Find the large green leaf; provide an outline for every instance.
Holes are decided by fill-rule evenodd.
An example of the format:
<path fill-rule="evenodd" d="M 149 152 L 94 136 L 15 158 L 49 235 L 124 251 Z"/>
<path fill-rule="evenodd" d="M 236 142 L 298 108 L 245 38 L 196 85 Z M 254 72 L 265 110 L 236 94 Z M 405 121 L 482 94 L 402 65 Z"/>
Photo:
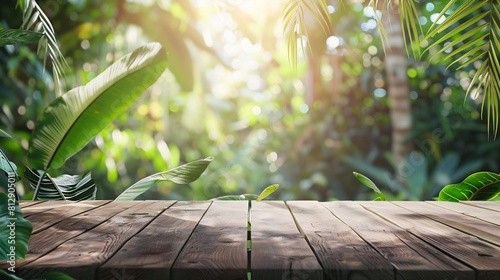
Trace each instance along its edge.
<path fill-rule="evenodd" d="M 187 184 L 192 182 L 198 179 L 212 161 L 214 159 L 210 157 L 185 164 L 165 172 L 157 173 L 142 179 L 134 184 L 128 188 L 115 199 L 118 200 L 133 200 L 141 194 L 150 189 L 153 185 L 163 181 L 170 181 L 179 184 Z"/>
<path fill-rule="evenodd" d="M 25 220 L 18 203 L 13 194 L 0 193 L 0 260 L 14 261 L 17 259 L 24 259 L 28 249 L 28 243 L 32 230 L 32 224 L 27 220 Z"/>
<path fill-rule="evenodd" d="M 448 185 L 440 191 L 438 199 L 440 201 L 450 201 L 455 202 L 469 200 L 489 200 L 495 198 L 500 192 L 500 175 L 490 172 L 478 172 L 468 176 L 462 183 Z"/>
<path fill-rule="evenodd" d="M 43 34 L 37 32 L 25 30 L 11 29 L 4 28 L 0 28 L 0 46 L 11 45 L 26 44 L 35 43 L 39 41 Z"/>
<path fill-rule="evenodd" d="M 89 173 L 83 177 L 79 175 L 68 175 L 66 174 L 53 178 L 46 173 L 37 191 L 36 186 L 38 185 L 42 171 L 36 172 L 27 166 L 25 174 L 30 183 L 30 186 L 33 190 L 37 198 L 44 200 L 68 200 L 72 201 L 91 200 L 95 200 L 96 198 L 97 188 Z"/>
<path fill-rule="evenodd" d="M 125 111 L 150 85 L 154 83 L 163 72 L 167 64 L 166 54 L 159 43 L 150 43 L 126 55 L 109 67 L 101 74 L 84 86 L 78 87 L 58 98 L 47 107 L 41 118 L 37 123 L 30 144 L 28 158 L 29 162 L 34 169 L 40 169 L 59 168 L 67 159 L 85 146 L 88 142 L 114 119 Z"/>

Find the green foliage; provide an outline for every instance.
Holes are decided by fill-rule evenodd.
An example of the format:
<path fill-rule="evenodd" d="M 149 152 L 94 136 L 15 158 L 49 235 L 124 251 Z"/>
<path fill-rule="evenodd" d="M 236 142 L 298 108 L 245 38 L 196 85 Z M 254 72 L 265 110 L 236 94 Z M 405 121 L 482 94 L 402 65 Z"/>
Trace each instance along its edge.
<path fill-rule="evenodd" d="M 444 187 L 439 194 L 438 200 L 443 201 L 450 201 L 455 202 L 469 200 L 489 200 L 493 199 L 500 194 L 500 175 L 490 172 L 478 172 L 468 176 L 464 181 L 458 184 L 451 184 Z"/>
<path fill-rule="evenodd" d="M 122 6 L 96 0 L 63 2 L 51 17 L 64 53 L 74 72 L 68 79 L 67 85 L 86 84 L 126 50 L 147 41 L 159 41 L 170 54 L 169 67 L 157 84 L 78 153 L 67 160 L 57 174 L 86 174 L 89 170 L 99 188 L 98 199 L 114 199 L 125 189 L 148 175 L 211 155 L 218 159 L 210 164 L 205 175 L 187 187 L 161 183 L 142 195 L 143 199 L 208 199 L 232 193 L 259 193 L 259 188 L 276 182 L 286 187 L 276 194 L 276 199 L 371 199 L 377 196 L 371 190 L 357 183 L 355 176 L 344 176 L 355 170 L 367 175 L 382 189 L 387 199 L 433 199 L 445 184 L 462 181 L 467 175 L 480 170 L 498 170 L 499 141 L 488 141 L 486 124 L 480 121 L 480 101 L 462 98 L 477 69 L 471 64 L 464 68 L 447 70 L 442 61 L 450 53 L 444 52 L 431 56 L 462 35 L 479 25 L 475 24 L 423 53 L 421 61 L 408 60 L 414 128 L 404 141 L 411 141 L 425 158 L 425 163 L 408 165 L 415 171 L 396 181 L 389 151 L 391 123 L 387 116 L 389 98 L 373 94 L 387 88 L 381 39 L 376 27 L 362 28 L 378 18 L 367 14 L 369 7 L 359 4 L 327 2 L 333 33 L 339 41 L 339 47 L 325 49 L 325 40 L 303 40 L 305 52 L 310 46 L 314 51 L 298 61 L 296 74 L 287 61 L 286 43 L 270 27 L 283 23 L 275 14 L 291 6 L 267 3 L 257 12 L 251 10 L 264 1 L 248 1 L 242 6 L 225 1 L 220 10 L 200 6 L 193 1 L 173 0 L 164 5 L 156 2 L 150 5 L 137 1 L 124 1 Z M 16 46 L 14 53 L 10 47 L 0 49 L 1 128 L 13 135 L 13 139 L 0 138 L 0 145 L 10 158 L 23 158 L 36 119 L 53 99 L 52 80 L 29 46 Z M 449 1 L 414 2 L 419 15 L 410 19 L 420 21 L 425 34 L 432 24 L 432 15 L 439 14 Z M 311 70 L 308 59 L 314 57 L 321 61 L 321 93 L 316 101 L 310 101 L 311 93 L 307 79 L 298 78 Z M 9 27 L 18 27 L 12 8 L 1 9 L 0 14 Z M 320 23 L 312 16 L 307 32 L 312 37 L 324 34 Z M 491 8 L 485 4 L 480 12 L 465 16 L 459 25 Z M 430 44 L 453 31 L 435 34 Z M 351 164 L 343 157 L 353 157 L 364 165 Z M 50 4 L 38 1 L 42 9 L 49 11 Z M 305 19 L 311 11 L 302 5 Z M 308 43 L 321 45 L 320 52 Z M 168 26 L 167 32 L 157 26 Z M 192 87 L 196 94 L 188 93 Z M 373 167 L 368 173 L 366 166 Z"/>
<path fill-rule="evenodd" d="M 142 179 L 134 184 L 128 188 L 121 194 L 115 200 L 133 200 L 143 193 L 151 188 L 155 184 L 165 181 L 171 181 L 178 184 L 187 184 L 192 182 L 199 178 L 199 177 L 205 170 L 212 161 L 214 159 L 210 157 L 185 164 L 170 170 L 152 175 Z"/>
<path fill-rule="evenodd" d="M 33 197 L 43 200 L 68 200 L 72 201 L 91 200 L 96 200 L 97 187 L 95 183 L 92 179 L 90 173 L 83 177 L 79 175 L 69 175 L 65 174 L 57 177 L 52 177 L 40 170 L 36 172 L 27 166 L 25 166 L 25 177 L 27 178 L 34 193 Z"/>
<path fill-rule="evenodd" d="M 294 69 L 297 69 L 297 44 L 300 44 L 303 53 L 305 54 L 306 46 L 303 40 L 303 36 L 308 36 L 308 27 L 306 23 L 306 17 L 312 16 L 316 22 L 322 29 L 325 34 L 331 34 L 331 21 L 327 6 L 327 1 L 323 0 L 318 1 L 304 0 L 289 0 L 285 6 L 283 13 L 283 23 L 284 33 L 286 34 L 288 42 L 288 58 Z"/>
<path fill-rule="evenodd" d="M 265 188 L 259 195 L 253 194 L 230 195 L 223 196 L 215 198 L 213 199 L 216 200 L 247 200 L 251 201 L 252 200 L 260 201 L 264 199 L 273 193 L 279 188 L 279 184 L 274 184 Z"/>
<path fill-rule="evenodd" d="M 32 224 L 27 220 L 25 220 L 15 196 L 12 192 L 8 194 L 0 193 L 0 205 L 2 206 L 0 209 L 0 260 L 13 261 L 17 259 L 24 259 L 28 249 L 28 241 L 32 231 Z M 15 251 L 10 249 L 15 248 Z"/>
<path fill-rule="evenodd" d="M 499 108 L 500 98 L 497 93 L 499 89 L 498 81 L 500 81 L 500 62 L 497 56 L 500 50 L 500 40 L 499 36 L 500 26 L 497 24 L 500 19 L 500 12 L 497 6 L 496 1 L 488 0 L 479 1 L 469 0 L 462 2 L 458 8 L 454 7 L 457 1 L 455 0 L 449 2 L 447 6 L 443 9 L 436 20 L 444 19 L 444 21 L 431 30 L 426 36 L 427 40 L 442 32 L 445 33 L 440 39 L 432 43 L 427 49 L 435 48 L 445 41 L 453 40 L 433 55 L 435 56 L 444 52 L 448 53 L 444 60 L 454 59 L 447 67 L 457 64 L 461 65 L 457 69 L 464 68 L 479 61 L 481 65 L 477 70 L 467 89 L 466 96 L 475 89 L 474 98 L 478 96 L 481 88 L 483 92 L 483 107 L 487 103 L 488 128 L 493 127 L 495 138 L 497 134 L 499 126 Z M 445 17 L 444 14 L 452 12 L 449 16 Z M 460 22 L 464 19 L 468 20 L 464 22 Z M 486 11 L 483 10 L 486 5 Z"/>
<path fill-rule="evenodd" d="M 86 85 L 74 89 L 58 98 L 47 107 L 43 115 L 37 123 L 30 144 L 28 159 L 33 168 L 46 170 L 50 168 L 58 169 L 71 156 L 80 150 L 96 135 L 114 119 L 125 111 L 152 83 L 156 81 L 166 67 L 166 54 L 159 43 L 151 43 L 134 51 L 123 57 Z"/>
<path fill-rule="evenodd" d="M 51 22 L 37 3 L 36 0 L 17 0 L 23 10 L 23 21 L 21 29 L 32 30 L 43 34 L 39 42 L 38 48 L 38 52 L 44 52 L 44 68 L 45 68 L 47 57 L 50 57 L 51 62 L 55 79 L 59 83 L 64 74 L 65 70 L 68 66 L 66 61 L 60 50 L 55 37 L 55 32 Z"/>
<path fill-rule="evenodd" d="M 0 28 L 0 46 L 11 45 L 24 44 L 28 44 L 38 42 L 42 36 L 41 33 L 25 30 L 10 29 L 4 28 Z"/>
<path fill-rule="evenodd" d="M 353 172 L 353 174 L 361 183 L 374 191 L 378 197 L 374 200 L 378 200 L 385 201 L 386 199 L 384 195 L 379 189 L 373 181 L 361 173 Z"/>
<path fill-rule="evenodd" d="M 260 201 L 264 199 L 276 191 L 279 187 L 279 185 L 278 184 L 274 184 L 265 188 L 259 195 L 256 199 L 256 201 Z"/>

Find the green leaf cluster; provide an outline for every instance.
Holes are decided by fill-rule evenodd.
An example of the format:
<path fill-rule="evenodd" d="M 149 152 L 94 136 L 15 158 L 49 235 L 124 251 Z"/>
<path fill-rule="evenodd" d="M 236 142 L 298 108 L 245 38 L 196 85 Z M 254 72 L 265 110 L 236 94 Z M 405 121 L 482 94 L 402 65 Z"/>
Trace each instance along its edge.
<path fill-rule="evenodd" d="M 446 186 L 440 191 L 438 199 L 440 201 L 448 201 L 455 202 L 471 200 L 492 200 L 500 194 L 500 175 L 492 172 L 478 172 L 468 176 L 463 182 L 456 184 L 451 184 Z"/>
<path fill-rule="evenodd" d="M 483 0 L 479 1 L 471 0 L 462 1 L 452 0 L 443 8 L 426 34 L 422 31 L 416 0 L 401 1 L 379 0 L 372 0 L 367 4 L 375 10 L 380 10 L 384 13 L 399 12 L 407 54 L 411 52 L 419 59 L 422 53 L 420 49 L 423 42 L 431 42 L 424 52 L 433 52 L 431 59 L 445 53 L 443 61 L 451 61 L 447 67 L 458 65 L 457 70 L 471 66 L 476 67 L 474 75 L 465 93 L 465 97 L 472 93 L 477 97 L 482 93 L 483 101 L 483 110 L 487 116 L 488 129 L 493 128 L 495 138 L 500 124 L 500 94 L 500 63 L 498 56 L 500 49 L 500 11 L 496 0 Z M 284 32 L 288 39 L 289 62 L 296 68 L 297 60 L 297 40 L 305 50 L 302 36 L 308 36 L 307 21 L 304 15 L 305 11 L 312 14 L 314 19 L 323 27 L 328 23 L 328 14 L 325 1 L 296 0 L 289 0 L 283 12 Z M 383 43 L 387 43 L 387 37 L 380 17 L 376 16 L 377 24 Z M 439 39 L 432 41 L 437 34 L 442 35 Z M 325 31 L 332 26 L 326 25 Z"/>

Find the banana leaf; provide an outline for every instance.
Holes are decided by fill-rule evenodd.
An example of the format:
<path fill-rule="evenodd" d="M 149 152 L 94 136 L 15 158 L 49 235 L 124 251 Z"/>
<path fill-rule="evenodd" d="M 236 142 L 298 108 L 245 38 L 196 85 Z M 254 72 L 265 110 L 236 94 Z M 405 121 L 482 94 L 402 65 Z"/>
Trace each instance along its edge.
<path fill-rule="evenodd" d="M 500 192 L 500 175 L 492 172 L 478 172 L 468 176 L 463 182 L 456 184 L 451 184 L 444 187 L 440 192 L 438 198 L 439 201 L 447 201 L 456 202 L 470 200 L 489 200 L 495 198 Z"/>
<path fill-rule="evenodd" d="M 0 260 L 15 261 L 15 259 L 24 259 L 28 249 L 28 241 L 32 232 L 32 224 L 27 220 L 25 220 L 18 203 L 14 197 L 4 193 L 0 193 L 0 217 Z M 15 232 L 13 240 L 10 238 L 12 230 Z M 15 250 L 11 251 L 11 246 L 15 246 Z"/>
<path fill-rule="evenodd" d="M 187 184 L 192 182 L 198 179 L 212 161 L 214 159 L 211 157 L 207 157 L 209 158 L 202 159 L 185 164 L 172 169 L 165 172 L 157 173 L 142 179 L 131 186 L 118 196 L 115 200 L 133 200 L 141 194 L 145 192 L 151 188 L 155 184 L 165 181 L 169 181 L 173 182 L 177 184 Z"/>
<path fill-rule="evenodd" d="M 70 157 L 79 151 L 96 135 L 122 113 L 150 86 L 156 81 L 166 68 L 167 61 L 165 52 L 159 43 L 150 43 L 126 55 L 109 67 L 102 73 L 84 86 L 75 88 L 58 98 L 47 107 L 36 125 L 29 146 L 28 160 L 32 168 L 46 170 L 59 168 Z"/>
<path fill-rule="evenodd" d="M 96 199 L 97 188 L 89 173 L 83 177 L 79 175 L 69 175 L 65 174 L 54 178 L 47 174 L 44 176 L 37 191 L 36 187 L 42 175 L 44 172 L 40 170 L 36 172 L 27 166 L 26 167 L 25 177 L 30 181 L 30 186 L 36 194 L 36 197 L 42 200 L 68 200 L 73 201 L 92 200 Z"/>
<path fill-rule="evenodd" d="M 11 29 L 5 28 L 0 28 L 0 46 L 25 44 L 36 43 L 40 40 L 43 35 L 37 32 L 26 30 Z"/>

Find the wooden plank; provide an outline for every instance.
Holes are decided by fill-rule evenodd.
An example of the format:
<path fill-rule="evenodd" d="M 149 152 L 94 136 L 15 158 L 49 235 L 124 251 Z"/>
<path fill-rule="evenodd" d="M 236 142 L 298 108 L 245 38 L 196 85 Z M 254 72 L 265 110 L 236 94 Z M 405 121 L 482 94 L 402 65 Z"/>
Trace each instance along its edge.
<path fill-rule="evenodd" d="M 172 268 L 172 279 L 246 279 L 247 267 L 247 250 L 246 246 L 247 236 L 247 225 L 248 205 L 247 201 L 213 201 L 210 207 L 205 214 L 194 231 L 179 255 Z"/>
<path fill-rule="evenodd" d="M 56 270 L 66 273 L 76 279 L 94 279 L 95 271 L 97 267 L 108 259 L 129 239 L 143 228 L 164 210 L 174 203 L 173 201 L 161 202 L 148 201 L 144 202 L 130 202 L 132 206 L 91 229 L 63 243 L 48 254 L 41 257 L 25 265 L 19 275 L 26 278 L 32 278 L 36 275 L 40 275 L 48 271 Z M 108 206 L 127 204 L 122 202 L 118 202 L 109 204 L 98 209 L 106 213 Z M 73 222 L 79 222 L 79 217 L 75 216 Z"/>
<path fill-rule="evenodd" d="M 390 223 L 378 216 L 364 209 L 361 205 L 371 205 L 372 202 L 346 202 L 337 201 L 324 203 L 324 204 L 332 213 L 357 232 L 362 238 L 368 242 L 394 266 L 396 275 L 395 279 L 454 279 L 456 276 L 459 279 L 474 279 L 474 271 L 448 257 L 410 234 L 405 230 Z M 386 202 L 376 202 L 382 205 L 390 204 Z"/>
<path fill-rule="evenodd" d="M 287 204 L 291 211 L 301 231 L 306 237 L 310 245 L 313 249 L 324 270 L 325 274 L 331 279 L 394 279 L 394 273 L 392 265 L 387 261 L 349 227 L 337 218 L 331 214 L 331 212 L 318 202 L 314 201 L 289 201 Z"/>
<path fill-rule="evenodd" d="M 444 208 L 472 217 L 488 222 L 493 224 L 500 225 L 499 213 L 495 211 L 490 209 L 486 209 L 479 207 L 475 207 L 471 205 L 462 203 L 449 202 L 433 201 L 428 201 L 428 203 Z"/>
<path fill-rule="evenodd" d="M 101 206 L 110 202 L 110 201 L 97 200 L 95 201 L 83 201 L 78 203 L 62 204 L 58 203 L 54 205 L 48 210 L 40 213 L 34 214 L 29 219 L 33 226 L 33 230 L 32 234 L 35 234 L 59 222 L 68 218 Z"/>
<path fill-rule="evenodd" d="M 20 206 L 21 208 L 28 207 L 32 205 L 38 204 L 44 202 L 39 200 L 34 201 L 30 200 L 21 200 L 23 201 L 19 201 Z"/>
<path fill-rule="evenodd" d="M 476 219 L 466 215 L 457 213 L 451 210 L 445 209 L 435 205 L 419 202 L 405 201 L 403 202 L 392 202 L 395 204 L 409 210 L 423 215 L 429 218 L 459 230 L 470 234 L 500 246 L 500 226 Z M 500 217 L 499 213 L 496 217 Z M 482 209 L 478 208 L 476 209 L 480 210 Z"/>
<path fill-rule="evenodd" d="M 129 240 L 112 258 L 99 268 L 98 273 L 98 279 L 146 279 L 150 280 L 159 279 L 159 280 L 170 279 L 170 273 L 172 265 L 194 229 L 210 205 L 209 201 L 203 202 L 178 202 L 166 210 L 145 228 L 140 232 Z"/>
<path fill-rule="evenodd" d="M 22 267 L 44 255 L 51 251 L 64 242 L 92 228 L 106 220 L 112 216 L 132 206 L 134 202 L 126 202 L 116 203 L 106 206 L 106 210 L 96 208 L 87 212 L 66 219 L 42 231 L 31 235 L 28 244 L 29 251 L 28 252 L 25 260 L 17 260 L 16 265 L 22 272 Z M 27 219 L 34 223 L 36 219 L 42 217 L 38 215 L 34 215 Z M 3 263 L 0 266 L 3 269 L 9 267 Z M 50 204 L 54 202 L 46 202 Z M 57 202 L 55 206 L 59 205 Z"/>
<path fill-rule="evenodd" d="M 39 215 L 39 214 L 52 209 L 55 207 L 57 207 L 75 204 L 77 202 L 69 201 L 60 200 L 56 201 L 45 201 L 31 205 L 25 208 L 22 208 L 23 216 L 24 214 L 25 218 L 29 217 L 34 214 Z"/>
<path fill-rule="evenodd" d="M 262 201 L 260 202 L 252 202 L 251 215 L 251 269 L 252 279 L 323 279 L 323 272 L 320 264 L 304 238 L 299 231 L 287 206 L 281 201 Z"/>
<path fill-rule="evenodd" d="M 484 208 L 500 212 L 500 202 L 490 201 L 462 201 L 464 202 L 459 202 L 468 205 L 472 205 L 472 206 Z"/>
<path fill-rule="evenodd" d="M 362 205 L 382 216 L 386 219 L 410 232 L 414 235 L 456 259 L 475 269 L 477 279 L 496 279 L 500 277 L 500 248 L 475 237 L 452 228 L 430 219 L 420 214 L 415 213 L 394 204 L 386 203 L 367 202 Z M 422 207 L 428 207 L 425 202 L 421 202 Z M 446 255 L 442 254 L 438 257 L 442 258 Z"/>

